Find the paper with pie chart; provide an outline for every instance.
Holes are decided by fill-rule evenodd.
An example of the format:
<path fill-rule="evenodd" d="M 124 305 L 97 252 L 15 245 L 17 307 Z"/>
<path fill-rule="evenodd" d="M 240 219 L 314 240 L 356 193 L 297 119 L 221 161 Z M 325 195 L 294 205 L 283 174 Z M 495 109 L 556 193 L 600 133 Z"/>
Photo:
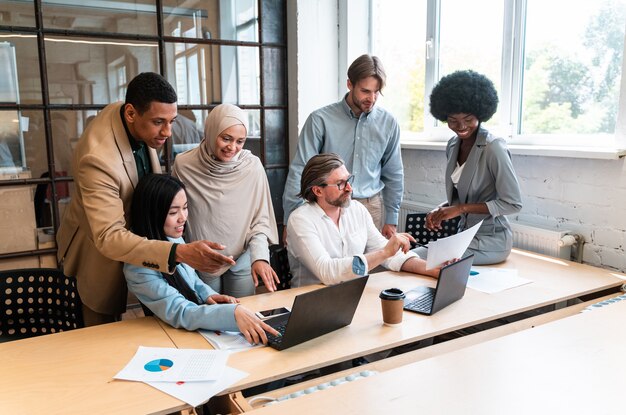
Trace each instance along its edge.
<path fill-rule="evenodd" d="M 140 346 L 132 359 L 121 371 L 114 376 L 115 379 L 149 382 L 176 382 L 213 381 L 219 379 L 224 371 L 230 353 L 224 351 L 214 350 L 162 348 Z"/>

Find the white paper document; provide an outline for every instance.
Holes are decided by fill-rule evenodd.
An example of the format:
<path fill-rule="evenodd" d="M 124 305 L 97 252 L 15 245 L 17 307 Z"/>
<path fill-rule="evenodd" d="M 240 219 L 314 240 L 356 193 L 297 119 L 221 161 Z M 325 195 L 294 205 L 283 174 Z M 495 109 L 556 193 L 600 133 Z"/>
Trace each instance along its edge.
<path fill-rule="evenodd" d="M 453 259 L 461 258 L 471 242 L 482 223 L 481 221 L 465 231 L 443 238 L 428 243 L 428 249 L 426 269 L 432 269 L 440 266 L 444 263 Z"/>
<path fill-rule="evenodd" d="M 197 331 L 217 350 L 227 350 L 234 352 L 246 350 L 258 347 L 262 347 L 265 346 L 261 343 L 254 345 L 250 344 L 241 333 L 237 332 L 221 331 L 214 331 L 201 329 Z"/>
<path fill-rule="evenodd" d="M 472 267 L 472 271 L 479 272 L 475 275 L 470 275 L 468 280 L 467 287 L 483 292 L 491 294 L 530 283 L 533 281 L 518 276 L 518 269 L 498 268 L 493 268 L 478 266 L 475 267 Z"/>
<path fill-rule="evenodd" d="M 131 361 L 113 378 L 127 380 L 149 382 L 174 382 L 183 381 L 187 382 L 202 381 L 213 381 L 221 378 L 229 356 L 228 351 L 166 348 L 140 346 Z"/>
<path fill-rule="evenodd" d="M 220 378 L 214 381 L 198 382 L 145 382 L 149 385 L 161 391 L 181 400 L 194 407 L 198 406 L 206 402 L 213 396 L 217 394 L 233 384 L 248 376 L 248 373 L 232 368 L 226 367 Z"/>

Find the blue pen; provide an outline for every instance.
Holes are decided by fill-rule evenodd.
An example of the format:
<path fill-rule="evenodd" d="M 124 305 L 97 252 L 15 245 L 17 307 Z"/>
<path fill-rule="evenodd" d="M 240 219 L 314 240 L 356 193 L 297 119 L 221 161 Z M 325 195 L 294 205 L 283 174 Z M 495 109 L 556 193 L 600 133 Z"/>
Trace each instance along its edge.
<path fill-rule="evenodd" d="M 480 274 L 479 273 L 479 272 L 474 270 L 470 270 L 470 274 L 468 275 L 472 276 Z"/>

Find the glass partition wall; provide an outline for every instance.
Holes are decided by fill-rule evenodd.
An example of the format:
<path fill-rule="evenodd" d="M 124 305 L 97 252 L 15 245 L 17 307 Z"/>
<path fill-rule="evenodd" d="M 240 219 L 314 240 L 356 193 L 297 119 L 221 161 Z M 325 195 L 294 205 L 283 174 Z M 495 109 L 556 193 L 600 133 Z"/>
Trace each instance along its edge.
<path fill-rule="evenodd" d="M 124 99 L 127 84 L 137 73 L 152 71 L 163 74 L 176 89 L 179 99 L 179 120 L 167 147 L 162 152 L 162 169 L 167 172 L 177 154 L 198 145 L 202 137 L 204 121 L 213 107 L 221 103 L 234 103 L 245 109 L 249 115 L 250 129 L 246 147 L 262 159 L 267 173 L 278 223 L 282 221 L 282 194 L 288 166 L 285 0 L 0 0 L 0 214 L 0 269 L 31 267 L 56 267 L 54 234 L 73 193 L 72 151 L 89 121 L 107 104 Z"/>

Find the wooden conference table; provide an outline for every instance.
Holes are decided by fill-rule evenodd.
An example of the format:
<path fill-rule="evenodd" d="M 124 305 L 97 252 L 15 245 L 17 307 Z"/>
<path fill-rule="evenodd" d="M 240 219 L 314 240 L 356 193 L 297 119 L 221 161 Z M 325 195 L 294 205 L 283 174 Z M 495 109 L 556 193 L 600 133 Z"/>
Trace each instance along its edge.
<path fill-rule="evenodd" d="M 617 290 L 623 282 L 625 275 L 602 269 L 519 250 L 514 250 L 508 260 L 498 267 L 518 269 L 519 277 L 531 279 L 533 283 L 493 294 L 488 294 L 468 289 L 464 298 L 432 316 L 423 316 L 415 313 L 405 312 L 402 326 L 392 328 L 383 325 L 378 294 L 383 289 L 395 287 L 406 290 L 420 284 L 435 285 L 435 280 L 404 273 L 383 272 L 371 275 L 351 325 L 302 344 L 279 352 L 268 347 L 233 354 L 229 359 L 228 365 L 244 371 L 250 375 L 226 390 L 222 394 L 234 392 L 347 360 L 414 342 L 463 328 L 560 302 L 588 294 L 599 293 L 609 289 Z M 242 304 L 254 311 L 291 305 L 296 294 L 316 289 L 321 286 L 309 286 L 243 298 Z M 175 329 L 162 323 L 164 329 L 178 348 L 211 348 L 198 333 Z"/>
<path fill-rule="evenodd" d="M 621 413 L 621 399 L 624 389 L 626 331 L 622 329 L 626 323 L 626 300 L 542 325 L 385 372 L 252 411 L 253 414 L 326 414 L 330 413 L 353 414 L 376 413 L 484 414 L 606 414 Z"/>
<path fill-rule="evenodd" d="M 113 376 L 129 362 L 140 345 L 155 347 L 175 347 L 155 318 L 148 317 L 4 343 L 0 343 L 0 414 L 76 414 L 80 413 L 123 414 L 164 414 L 187 408 L 186 404 L 160 391 L 140 382 L 113 380 Z"/>
<path fill-rule="evenodd" d="M 379 295 L 380 290 L 394 286 L 405 290 L 419 284 L 435 284 L 434 280 L 408 274 L 385 272 L 371 276 L 351 325 L 321 337 L 280 352 L 267 347 L 233 354 L 229 359 L 228 365 L 249 373 L 248 377 L 228 388 L 223 394 L 241 390 L 288 376 L 423 339 L 451 331 L 588 294 L 598 293 L 621 286 L 623 274 L 521 251 L 514 250 L 509 260 L 501 267 L 518 268 L 520 276 L 531 279 L 533 283 L 491 295 L 468 289 L 463 299 L 430 317 L 406 312 L 402 326 L 393 328 L 382 326 Z M 184 403 L 145 384 L 113 380 L 113 376 L 130 361 L 139 346 L 191 348 L 207 348 L 211 347 L 198 333 L 175 329 L 151 317 L 127 321 L 4 343 L 0 343 L 1 368 L 0 373 L 0 413 L 48 413 L 52 414 L 95 413 L 119 414 L 149 413 L 164 414 L 188 408 Z M 259 295 L 242 299 L 243 304 L 255 311 L 291 304 L 296 294 L 320 287 L 312 286 Z"/>

